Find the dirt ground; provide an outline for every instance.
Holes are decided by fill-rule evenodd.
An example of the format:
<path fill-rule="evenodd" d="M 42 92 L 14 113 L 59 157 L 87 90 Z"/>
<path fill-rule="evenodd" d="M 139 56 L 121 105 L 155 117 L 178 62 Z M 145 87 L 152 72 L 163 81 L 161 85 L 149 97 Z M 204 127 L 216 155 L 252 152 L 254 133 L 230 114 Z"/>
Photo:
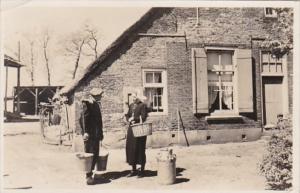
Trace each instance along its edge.
<path fill-rule="evenodd" d="M 158 183 L 156 154 L 162 149 L 147 149 L 146 177 L 138 179 L 134 177 L 129 178 L 125 176 L 129 173 L 130 168 L 125 162 L 125 149 L 109 149 L 109 158 L 107 171 L 96 174 L 97 180 L 97 184 L 93 186 L 87 186 L 85 183 L 85 174 L 79 171 L 75 156 L 69 147 L 43 144 L 39 132 L 39 123 L 5 123 L 3 133 L 3 185 L 4 190 L 18 188 L 30 188 L 35 190 L 50 189 L 91 189 L 95 190 L 112 189 L 123 189 L 168 190 L 197 190 L 201 191 L 206 190 L 214 191 L 251 190 L 266 190 L 264 177 L 258 174 L 258 164 L 262 158 L 266 145 L 266 140 L 264 139 L 252 142 L 217 144 L 213 144 L 185 147 L 173 146 L 173 151 L 177 156 L 176 166 L 177 170 L 177 174 L 176 183 L 172 185 L 162 185 Z"/>

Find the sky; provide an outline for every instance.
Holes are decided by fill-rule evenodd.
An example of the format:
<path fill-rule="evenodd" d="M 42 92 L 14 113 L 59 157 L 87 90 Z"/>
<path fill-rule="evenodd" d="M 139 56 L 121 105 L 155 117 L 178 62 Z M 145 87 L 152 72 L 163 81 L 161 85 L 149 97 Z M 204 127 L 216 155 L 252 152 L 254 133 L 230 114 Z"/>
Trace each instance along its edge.
<path fill-rule="evenodd" d="M 41 45 L 41 33 L 47 29 L 51 38 L 49 42 L 49 57 L 51 71 L 52 75 L 51 80 L 52 85 L 63 85 L 71 80 L 71 72 L 74 67 L 74 59 L 66 56 L 65 52 L 66 40 L 73 34 L 78 32 L 86 22 L 96 28 L 99 33 L 99 47 L 100 53 L 121 34 L 126 29 L 141 17 L 150 7 L 113 7 L 95 6 L 91 7 L 91 4 L 77 5 L 62 3 L 59 1 L 53 1 L 53 4 L 41 4 L 27 3 L 19 5 L 8 5 L 2 12 L 2 31 L 1 29 L 3 43 L 4 53 L 16 58 L 18 54 L 18 43 L 20 40 L 21 60 L 25 65 L 29 66 L 30 62 L 29 57 L 30 53 L 29 40 L 35 41 L 34 53 L 36 53 L 35 68 L 35 85 L 47 85 L 47 73 Z M 21 74 L 21 86 L 27 86 L 32 85 L 27 68 L 23 67 Z M 83 69 L 94 59 L 88 58 L 81 60 L 78 74 L 82 73 Z M 15 84 L 14 73 L 10 71 L 9 78 L 9 84 Z"/>

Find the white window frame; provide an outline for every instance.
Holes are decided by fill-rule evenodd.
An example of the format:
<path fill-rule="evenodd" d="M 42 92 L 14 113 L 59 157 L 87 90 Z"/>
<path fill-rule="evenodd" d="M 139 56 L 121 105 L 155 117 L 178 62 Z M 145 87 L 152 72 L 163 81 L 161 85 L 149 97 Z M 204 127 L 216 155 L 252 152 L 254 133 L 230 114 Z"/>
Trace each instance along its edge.
<path fill-rule="evenodd" d="M 275 58 L 272 57 L 274 57 L 271 53 L 270 51 L 262 51 L 260 52 L 261 56 L 261 72 L 262 76 L 283 76 L 284 74 L 284 66 L 286 62 L 285 61 L 284 56 L 279 59 Z M 271 64 L 274 64 L 275 70 L 276 71 L 271 71 Z M 268 71 L 264 71 L 264 67 L 265 63 L 269 70 Z M 266 61 L 262 59 L 264 59 L 263 55 L 267 55 L 268 60 Z M 281 70 L 278 69 L 280 66 Z"/>
<path fill-rule="evenodd" d="M 215 110 L 214 112 L 210 113 L 210 116 L 216 116 L 220 115 L 220 116 L 224 115 L 225 116 L 229 114 L 232 115 L 237 115 L 239 114 L 238 101 L 238 84 L 237 77 L 238 79 L 237 60 L 236 56 L 237 50 L 238 49 L 223 47 L 206 47 L 206 52 L 210 51 L 214 52 L 212 51 L 228 51 L 228 50 L 233 52 L 232 59 L 232 69 L 228 69 L 228 70 L 233 72 L 232 82 L 233 90 L 233 109 L 231 110 Z M 209 85 L 211 83 L 208 83 L 208 87 Z M 219 57 L 219 61 L 220 63 L 220 59 Z M 223 70 L 219 71 L 222 72 L 222 71 Z M 227 70 L 226 68 L 225 71 Z M 207 77 L 208 79 L 208 74 Z M 207 64 L 208 66 L 208 63 Z M 225 84 L 226 86 L 226 83 Z"/>
<path fill-rule="evenodd" d="M 277 18 L 277 13 L 275 9 L 270 7 L 265 7 L 264 9 L 264 13 L 265 17 L 272 18 Z M 272 14 L 267 13 L 267 9 L 271 9 L 272 10 Z"/>
<path fill-rule="evenodd" d="M 167 115 L 168 113 L 168 99 L 167 80 L 167 73 L 166 69 L 153 68 L 144 68 L 146 69 L 142 69 L 142 73 L 143 91 L 144 93 L 146 88 L 163 88 L 163 92 L 162 101 L 163 112 L 149 112 L 149 116 L 156 115 Z M 162 77 L 162 83 L 146 83 L 146 73 L 148 72 L 161 72 Z"/>

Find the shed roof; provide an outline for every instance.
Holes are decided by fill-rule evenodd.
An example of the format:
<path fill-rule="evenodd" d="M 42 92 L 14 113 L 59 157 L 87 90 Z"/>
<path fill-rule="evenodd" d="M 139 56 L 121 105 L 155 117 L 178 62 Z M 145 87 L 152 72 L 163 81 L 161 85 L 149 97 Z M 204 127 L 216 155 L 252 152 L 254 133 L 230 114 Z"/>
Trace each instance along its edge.
<path fill-rule="evenodd" d="M 4 66 L 19 68 L 25 65 L 20 64 L 17 60 L 5 54 L 4 57 Z"/>
<path fill-rule="evenodd" d="M 95 72 L 98 66 L 107 59 L 108 56 L 113 53 L 124 43 L 129 41 L 134 42 L 138 34 L 138 30 L 145 24 L 150 21 L 151 18 L 155 18 L 153 16 L 158 13 L 158 12 L 163 13 L 167 10 L 171 10 L 171 8 L 151 8 L 137 21 L 121 34 L 111 45 L 106 48 L 98 58 L 89 65 L 88 65 L 83 74 L 82 74 L 75 79 L 70 83 L 65 86 L 65 87 L 61 89 L 60 94 L 65 95 L 70 95 L 70 94 L 74 93 L 75 89 L 79 87 L 93 72 Z"/>

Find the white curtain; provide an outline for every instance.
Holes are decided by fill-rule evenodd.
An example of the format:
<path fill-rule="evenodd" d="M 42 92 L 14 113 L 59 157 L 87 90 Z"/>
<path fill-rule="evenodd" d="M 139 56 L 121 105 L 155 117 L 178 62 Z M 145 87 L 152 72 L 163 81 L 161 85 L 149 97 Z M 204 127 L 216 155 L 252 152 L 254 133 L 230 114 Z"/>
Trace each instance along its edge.
<path fill-rule="evenodd" d="M 233 94 L 232 95 L 233 89 L 232 91 L 232 86 L 222 86 L 222 91 L 223 89 L 222 96 L 223 101 L 228 108 L 229 109 L 233 109 L 232 104 L 232 100 L 233 102 L 232 98 Z"/>
<path fill-rule="evenodd" d="M 217 97 L 218 92 L 217 89 L 218 91 L 218 86 L 208 86 L 209 98 L 209 109 L 210 109 L 212 105 L 215 101 Z"/>

